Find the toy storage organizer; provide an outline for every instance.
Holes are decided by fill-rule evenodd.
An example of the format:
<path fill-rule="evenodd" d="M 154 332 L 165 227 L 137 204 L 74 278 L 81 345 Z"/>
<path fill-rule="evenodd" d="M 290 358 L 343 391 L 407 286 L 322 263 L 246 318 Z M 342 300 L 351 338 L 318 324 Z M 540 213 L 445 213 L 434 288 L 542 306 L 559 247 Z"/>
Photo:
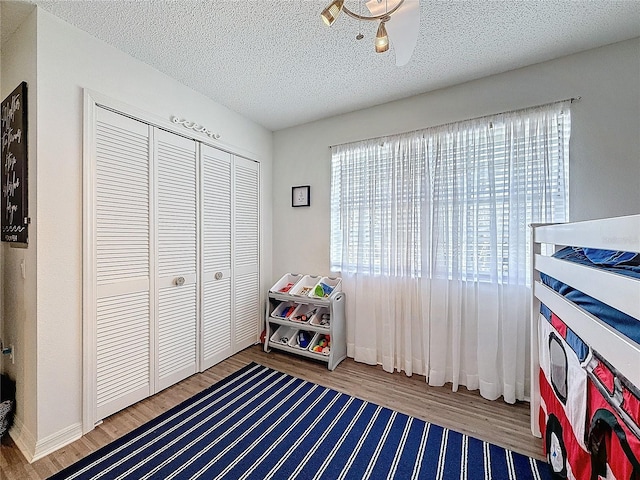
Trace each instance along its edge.
<path fill-rule="evenodd" d="M 266 306 L 266 321 L 264 351 L 268 352 L 273 348 L 309 358 L 327 362 L 329 370 L 333 370 L 346 356 L 345 295 L 341 290 L 341 279 L 337 278 L 287 273 L 269 291 Z"/>

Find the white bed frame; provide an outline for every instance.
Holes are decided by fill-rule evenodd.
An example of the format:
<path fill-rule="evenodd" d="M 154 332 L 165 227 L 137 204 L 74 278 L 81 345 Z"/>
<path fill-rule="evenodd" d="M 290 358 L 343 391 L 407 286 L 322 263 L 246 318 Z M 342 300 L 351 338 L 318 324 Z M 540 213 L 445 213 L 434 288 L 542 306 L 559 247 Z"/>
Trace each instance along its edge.
<path fill-rule="evenodd" d="M 538 323 L 541 302 L 546 305 L 587 344 L 596 351 L 635 386 L 640 388 L 640 346 L 591 314 L 582 309 L 540 282 L 540 272 L 544 272 L 582 292 L 639 320 L 640 329 L 640 280 L 553 258 L 542 253 L 544 243 L 551 246 L 549 254 L 563 246 L 585 247 L 621 251 L 640 252 L 640 214 L 628 216 L 562 224 L 532 224 L 532 270 L 531 353 L 531 431 L 537 438 L 541 436 L 538 423 L 540 396 L 538 381 L 539 366 L 538 347 Z"/>

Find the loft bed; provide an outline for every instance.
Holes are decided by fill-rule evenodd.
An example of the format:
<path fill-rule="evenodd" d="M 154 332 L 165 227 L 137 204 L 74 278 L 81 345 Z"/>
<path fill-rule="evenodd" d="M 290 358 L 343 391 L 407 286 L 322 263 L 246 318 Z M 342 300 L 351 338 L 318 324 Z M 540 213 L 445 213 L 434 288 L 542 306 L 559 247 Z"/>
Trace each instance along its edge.
<path fill-rule="evenodd" d="M 531 430 L 534 435 L 543 436 L 545 451 L 552 470 L 560 478 L 591 478 L 594 473 L 610 479 L 607 473 L 616 473 L 615 478 L 640 478 L 640 215 L 561 224 L 532 225 L 532 245 L 531 388 Z"/>

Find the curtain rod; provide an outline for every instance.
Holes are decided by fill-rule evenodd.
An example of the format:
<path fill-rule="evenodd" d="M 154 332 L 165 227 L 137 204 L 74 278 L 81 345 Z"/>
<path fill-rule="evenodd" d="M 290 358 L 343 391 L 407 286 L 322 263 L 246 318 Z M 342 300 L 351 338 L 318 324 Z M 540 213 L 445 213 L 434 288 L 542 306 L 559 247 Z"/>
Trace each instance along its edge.
<path fill-rule="evenodd" d="M 393 133 L 384 135 L 377 137 L 373 137 L 345 142 L 339 144 L 331 145 L 328 148 L 354 143 L 363 142 L 393 135 L 400 135 L 417 132 L 431 128 L 436 128 L 451 124 L 465 121 L 478 120 L 485 118 L 512 113 L 518 111 L 541 107 L 558 103 L 567 102 L 573 103 L 578 101 L 583 97 L 577 96 L 542 104 L 526 107 L 495 113 L 473 118 L 433 126 L 425 127 L 405 132 Z"/>

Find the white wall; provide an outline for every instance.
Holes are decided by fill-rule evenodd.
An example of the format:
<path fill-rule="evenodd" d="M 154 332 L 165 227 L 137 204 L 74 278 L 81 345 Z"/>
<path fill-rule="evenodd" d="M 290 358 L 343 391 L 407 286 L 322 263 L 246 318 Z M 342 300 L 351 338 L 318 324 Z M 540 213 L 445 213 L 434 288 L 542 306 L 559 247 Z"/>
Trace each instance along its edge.
<path fill-rule="evenodd" d="M 36 103 L 37 81 L 36 58 L 36 16 L 33 12 L 2 47 L 1 62 L 2 78 L 0 96 L 3 100 L 23 81 L 27 81 L 28 95 L 28 197 L 29 213 L 32 223 L 29 227 L 29 248 L 14 248 L 2 243 L 3 326 L 2 339 L 7 345 L 14 344 L 15 364 L 11 362 L 7 356 L 3 356 L 3 371 L 16 381 L 17 408 L 15 421 L 20 441 L 26 436 L 25 443 L 33 443 L 37 431 L 36 416 L 36 374 L 36 279 L 37 233 L 36 185 L 37 169 L 37 107 Z M 25 262 L 26 274 L 23 280 L 21 272 L 21 262 Z"/>
<path fill-rule="evenodd" d="M 572 136 L 570 146 L 570 220 L 579 220 L 640 213 L 640 38 L 630 40 L 406 99 L 276 132 L 274 136 L 273 203 L 273 281 L 286 272 L 329 274 L 330 188 L 330 146 L 363 139 L 404 132 L 580 96 L 581 100 L 572 104 Z M 311 208 L 294 208 L 290 206 L 291 186 L 311 184 L 312 202 Z"/>
<path fill-rule="evenodd" d="M 37 197 L 32 205 L 37 212 L 37 273 L 37 291 L 30 291 L 26 303 L 37 307 L 37 400 L 36 425 L 28 424 L 37 444 L 26 446 L 36 458 L 76 436 L 80 430 L 82 418 L 82 194 L 83 89 L 87 88 L 165 120 L 174 115 L 198 122 L 221 135 L 225 146 L 261 163 L 262 186 L 263 262 L 261 269 L 262 277 L 268 279 L 271 273 L 270 251 L 272 136 L 271 132 L 184 86 L 169 77 L 71 26 L 43 10 L 37 9 L 38 128 Z M 18 309 L 18 305 L 8 296 L 7 310 Z M 13 275 L 14 263 L 8 266 L 7 278 Z M 27 40 L 33 42 L 33 25 Z M 33 64 L 37 57 L 30 51 Z M 17 340 L 23 343 L 32 339 Z"/>

